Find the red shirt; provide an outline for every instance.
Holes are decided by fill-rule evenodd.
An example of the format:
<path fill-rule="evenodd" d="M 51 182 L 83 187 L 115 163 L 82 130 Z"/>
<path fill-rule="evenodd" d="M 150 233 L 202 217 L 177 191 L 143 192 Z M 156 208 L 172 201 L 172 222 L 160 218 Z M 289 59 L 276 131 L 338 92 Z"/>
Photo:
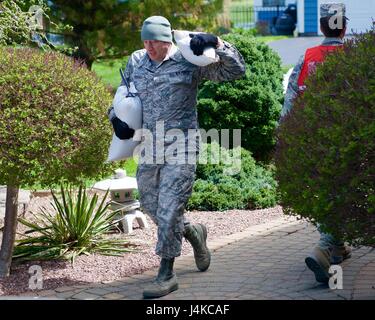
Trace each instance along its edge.
<path fill-rule="evenodd" d="M 300 91 L 304 91 L 306 88 L 305 82 L 309 75 L 315 72 L 317 65 L 324 61 L 327 54 L 336 50 L 343 47 L 343 45 L 337 45 L 329 46 L 325 45 L 321 45 L 316 47 L 311 48 L 306 51 L 304 62 L 298 79 L 298 86 Z"/>

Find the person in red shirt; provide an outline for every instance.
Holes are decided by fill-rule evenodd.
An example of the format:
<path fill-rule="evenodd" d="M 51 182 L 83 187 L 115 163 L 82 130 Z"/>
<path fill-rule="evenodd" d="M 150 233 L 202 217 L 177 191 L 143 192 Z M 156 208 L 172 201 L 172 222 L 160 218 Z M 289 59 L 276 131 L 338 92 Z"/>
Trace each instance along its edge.
<path fill-rule="evenodd" d="M 325 57 L 329 54 L 341 49 L 344 43 L 342 39 L 346 36 L 347 18 L 345 14 L 345 5 L 341 3 L 330 3 L 320 5 L 320 29 L 325 37 L 321 45 L 307 49 L 305 55 L 301 57 L 297 65 L 295 66 L 289 79 L 287 90 L 281 115 L 281 121 L 289 113 L 293 106 L 294 99 L 306 89 L 306 79 L 315 71 L 318 64 L 324 63 Z M 314 248 L 311 254 L 305 260 L 307 267 L 314 272 L 315 277 L 318 282 L 327 283 L 329 282 L 330 275 L 328 270 L 331 264 L 338 264 L 351 256 L 351 248 L 338 239 L 335 239 L 332 235 L 322 232 L 318 226 L 321 236 L 319 242 Z"/>

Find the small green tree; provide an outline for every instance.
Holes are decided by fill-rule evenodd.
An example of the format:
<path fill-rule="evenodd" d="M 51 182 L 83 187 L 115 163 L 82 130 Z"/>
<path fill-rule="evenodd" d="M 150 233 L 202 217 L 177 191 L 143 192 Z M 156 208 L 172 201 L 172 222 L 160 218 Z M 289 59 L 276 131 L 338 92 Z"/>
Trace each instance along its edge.
<path fill-rule="evenodd" d="M 7 185 L 7 193 L 5 223 L 0 258 L 0 276 L 5 276 L 9 273 L 17 223 L 17 197 L 20 186 L 32 186 L 36 184 L 47 187 L 65 181 L 79 184 L 85 178 L 102 176 L 110 172 L 105 171 L 110 168 L 104 164 L 112 131 L 107 118 L 106 111 L 112 100 L 111 94 L 98 78 L 80 63 L 60 53 L 54 52 L 44 52 L 36 49 L 24 48 L 8 48 L 0 47 L 0 185 Z"/>
<path fill-rule="evenodd" d="M 205 82 L 199 91 L 198 102 L 199 125 L 207 131 L 212 128 L 221 129 L 241 129 L 242 147 L 252 152 L 256 159 L 265 159 L 273 148 L 275 143 L 275 130 L 280 113 L 283 96 L 282 81 L 283 77 L 280 58 L 265 44 L 252 37 L 245 34 L 229 34 L 221 37 L 237 47 L 243 56 L 246 63 L 246 76 L 242 79 L 221 83 L 216 83 L 209 81 Z"/>
<path fill-rule="evenodd" d="M 349 241 L 355 244 L 375 245 L 375 69 L 375 28 L 373 30 L 346 42 L 344 49 L 329 55 L 325 61 L 307 81 L 307 90 L 295 102 L 292 110 L 281 123 L 278 134 L 279 139 L 276 156 L 277 174 L 284 209 L 287 214 L 301 216 L 316 224 L 321 224 L 322 229 L 340 239 Z"/>

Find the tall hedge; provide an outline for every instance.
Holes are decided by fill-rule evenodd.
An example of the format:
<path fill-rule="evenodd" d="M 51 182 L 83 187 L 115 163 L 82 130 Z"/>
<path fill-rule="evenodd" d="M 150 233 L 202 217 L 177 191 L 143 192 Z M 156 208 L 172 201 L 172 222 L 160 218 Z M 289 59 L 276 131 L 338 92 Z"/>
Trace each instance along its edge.
<path fill-rule="evenodd" d="M 111 136 L 111 129 L 105 112 L 111 103 L 112 97 L 108 90 L 93 73 L 89 71 L 80 63 L 59 53 L 53 52 L 42 52 L 36 49 L 24 48 L 10 48 L 0 47 L 0 184 L 18 186 L 39 184 L 47 186 L 53 183 L 58 183 L 62 178 L 75 183 L 81 178 L 92 177 L 103 173 L 107 167 L 104 165 Z"/>
<path fill-rule="evenodd" d="M 307 89 L 303 95 L 297 99 L 291 112 L 281 123 L 278 134 L 279 140 L 276 156 L 277 174 L 283 205 L 286 213 L 301 216 L 313 222 L 322 224 L 322 228 L 336 237 L 353 243 L 375 245 L 375 74 L 375 28 L 373 30 L 346 42 L 344 49 L 328 56 L 326 60 L 307 81 Z"/>
<path fill-rule="evenodd" d="M 253 154 L 256 159 L 266 159 L 275 145 L 275 130 L 280 113 L 283 96 L 282 80 L 283 76 L 280 57 L 265 44 L 253 37 L 246 34 L 228 34 L 221 37 L 235 46 L 242 54 L 246 63 L 246 75 L 243 79 L 220 83 L 208 81 L 203 84 L 198 94 L 198 113 L 200 126 L 207 130 L 212 128 L 223 129 L 242 129 L 242 146 Z"/>

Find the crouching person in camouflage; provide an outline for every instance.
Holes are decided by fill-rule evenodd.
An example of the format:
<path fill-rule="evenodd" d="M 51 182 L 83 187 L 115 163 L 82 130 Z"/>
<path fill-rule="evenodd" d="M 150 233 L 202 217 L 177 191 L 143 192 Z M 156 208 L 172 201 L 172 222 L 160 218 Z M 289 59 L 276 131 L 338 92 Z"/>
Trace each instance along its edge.
<path fill-rule="evenodd" d="M 153 16 L 145 19 L 141 32 L 141 37 L 145 49 L 135 51 L 130 57 L 124 73 L 125 79 L 128 83 L 134 82 L 143 107 L 143 126 L 152 136 L 152 161 L 140 161 L 137 170 L 137 179 L 141 205 L 145 213 L 149 215 L 158 227 L 158 239 L 155 253 L 161 257 L 160 267 L 156 279 L 143 291 L 144 298 L 154 298 L 166 295 L 178 288 L 177 278 L 173 270 L 174 258 L 180 256 L 183 236 L 192 244 L 197 268 L 201 271 L 207 270 L 210 264 L 211 256 L 206 244 L 207 230 L 203 224 L 191 225 L 184 217 L 184 208 L 191 194 L 195 176 L 196 164 L 186 160 L 190 154 L 198 155 L 199 147 L 197 143 L 194 148 L 188 147 L 188 130 L 198 129 L 197 113 L 196 108 L 198 84 L 205 79 L 216 81 L 234 80 L 242 77 L 245 72 L 245 64 L 241 55 L 233 46 L 213 35 L 200 33 L 193 35 L 190 46 L 195 55 L 201 55 L 206 47 L 215 47 L 219 61 L 204 67 L 194 65 L 187 61 L 172 41 L 172 33 L 169 21 L 162 16 Z M 163 130 L 177 129 L 182 133 L 185 146 L 172 153 L 165 151 L 174 141 L 166 136 L 161 138 L 157 133 L 160 122 L 164 126 Z M 110 113 L 115 132 L 123 131 L 123 137 L 130 138 L 135 132 L 125 124 L 119 125 L 114 114 Z M 170 158 L 175 157 L 177 153 L 184 160 L 177 163 L 171 163 Z"/>
<path fill-rule="evenodd" d="M 333 54 L 337 50 L 342 50 L 344 42 L 343 39 L 346 33 L 347 20 L 345 4 L 341 3 L 328 3 L 320 5 L 320 28 L 325 37 L 321 45 L 308 49 L 305 54 L 294 68 L 290 77 L 281 116 L 281 121 L 286 117 L 292 108 L 295 98 L 306 90 L 305 80 L 315 71 L 318 64 L 324 63 L 325 58 L 329 54 Z M 311 254 L 305 260 L 306 265 L 314 274 L 317 281 L 323 283 L 328 283 L 330 278 L 329 269 L 332 264 L 338 264 L 351 257 L 351 247 L 347 246 L 340 239 L 336 239 L 330 234 L 322 232 L 321 225 L 318 229 L 321 235 L 319 242 L 313 249 Z"/>

